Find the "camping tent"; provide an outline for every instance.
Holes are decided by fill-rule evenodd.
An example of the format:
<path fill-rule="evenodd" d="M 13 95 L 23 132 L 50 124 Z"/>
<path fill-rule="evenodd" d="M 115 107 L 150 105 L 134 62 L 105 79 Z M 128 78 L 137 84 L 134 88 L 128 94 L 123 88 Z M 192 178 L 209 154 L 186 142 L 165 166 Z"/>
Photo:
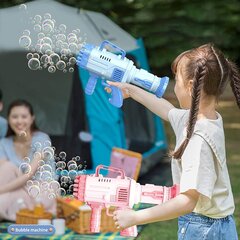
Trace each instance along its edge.
<path fill-rule="evenodd" d="M 52 74 L 45 70 L 33 71 L 28 68 L 26 56 L 27 51 L 20 47 L 18 41 L 24 29 L 32 30 L 31 19 L 37 14 L 43 15 L 48 12 L 59 24 L 64 23 L 70 30 L 78 28 L 87 35 L 87 42 L 98 45 L 105 39 L 109 40 L 126 51 L 139 67 L 146 69 L 148 68 L 143 42 L 134 38 L 101 13 L 77 9 L 54 1 L 41 1 L 28 2 L 24 11 L 18 6 L 2 9 L 0 11 L 0 86 L 4 93 L 5 107 L 14 99 L 19 98 L 27 99 L 33 104 L 39 128 L 49 134 L 56 149 L 56 152 L 65 151 L 69 159 L 77 155 L 86 160 L 89 167 L 93 169 L 100 163 L 108 165 L 110 161 L 110 155 L 112 147 L 126 148 L 143 153 L 144 159 L 141 174 L 147 172 L 149 168 L 157 163 L 161 158 L 160 154 L 166 150 L 166 141 L 163 126 L 160 119 L 132 100 L 126 100 L 122 109 L 115 108 L 109 104 L 107 95 L 98 82 L 95 92 L 92 96 L 85 96 L 84 89 L 89 74 L 76 66 L 73 73 L 65 73 L 58 71 Z M 80 133 L 89 132 L 92 141 L 79 138 Z M 32 41 L 36 40 L 36 36 L 32 35 Z M 6 117 L 6 107 L 3 113 Z"/>

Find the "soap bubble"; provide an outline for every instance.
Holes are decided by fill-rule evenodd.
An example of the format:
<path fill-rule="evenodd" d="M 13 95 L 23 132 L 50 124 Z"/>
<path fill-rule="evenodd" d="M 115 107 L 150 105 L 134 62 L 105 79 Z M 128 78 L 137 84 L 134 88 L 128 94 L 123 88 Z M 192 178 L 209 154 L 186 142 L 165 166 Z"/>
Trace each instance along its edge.
<path fill-rule="evenodd" d="M 50 13 L 46 13 L 45 15 L 44 13 L 44 18 L 47 19 L 51 19 L 51 14 Z"/>
<path fill-rule="evenodd" d="M 33 56 L 33 54 L 32 53 L 28 53 L 26 57 L 27 57 L 28 60 L 32 58 Z"/>
<path fill-rule="evenodd" d="M 28 62 L 28 67 L 32 70 L 38 70 L 40 66 L 40 62 L 39 59 L 35 58 L 31 58 Z"/>
<path fill-rule="evenodd" d="M 34 25 L 34 31 L 39 32 L 41 31 L 41 26 L 39 24 L 35 24 L 37 25 Z"/>
<path fill-rule="evenodd" d="M 48 196 L 49 199 L 52 199 L 56 198 L 56 194 L 54 193 L 49 193 Z"/>
<path fill-rule="evenodd" d="M 39 186 L 33 185 L 28 188 L 28 193 L 31 197 L 36 198 L 38 197 L 40 193 L 40 189 Z"/>
<path fill-rule="evenodd" d="M 55 64 L 57 64 L 60 59 L 59 55 L 55 53 L 54 53 L 50 55 L 50 61 L 54 63 Z"/>
<path fill-rule="evenodd" d="M 66 30 L 66 25 L 62 24 L 59 25 L 59 29 L 61 32 L 65 32 Z"/>
<path fill-rule="evenodd" d="M 66 166 L 66 163 L 62 161 L 58 161 L 56 164 L 57 169 L 58 168 L 62 168 L 63 170 Z"/>
<path fill-rule="evenodd" d="M 31 38 L 29 36 L 23 35 L 25 36 L 21 36 L 19 40 L 19 42 L 20 46 L 26 48 L 30 46 L 31 44 Z"/>
<path fill-rule="evenodd" d="M 45 36 L 45 34 L 41 32 L 41 33 L 38 34 L 38 39 L 43 39 Z"/>
<path fill-rule="evenodd" d="M 25 4 L 20 4 L 19 9 L 22 10 L 27 10 L 27 5 Z"/>
<path fill-rule="evenodd" d="M 19 167 L 19 170 L 24 174 L 29 174 L 31 172 L 31 168 L 30 164 L 26 163 L 21 163 Z"/>
<path fill-rule="evenodd" d="M 28 36 L 30 36 L 30 31 L 27 29 L 23 31 L 23 35 Z"/>
<path fill-rule="evenodd" d="M 73 65 L 76 63 L 76 58 L 75 57 L 71 57 L 69 60 L 69 63 Z"/>
<path fill-rule="evenodd" d="M 42 19 L 41 15 L 35 15 L 34 19 L 36 23 L 40 23 Z"/>
<path fill-rule="evenodd" d="M 64 61 L 60 60 L 61 61 L 58 61 L 56 65 L 57 69 L 62 70 L 66 67 L 66 63 Z"/>
<path fill-rule="evenodd" d="M 74 72 L 74 68 L 70 67 L 72 68 L 69 68 L 69 72 L 72 72 L 70 73 Z"/>
<path fill-rule="evenodd" d="M 53 73 L 56 71 L 56 70 L 55 66 L 49 66 L 48 68 L 48 72 Z"/>
<path fill-rule="evenodd" d="M 24 157 L 23 160 L 25 163 L 30 163 L 30 158 L 28 157 Z"/>

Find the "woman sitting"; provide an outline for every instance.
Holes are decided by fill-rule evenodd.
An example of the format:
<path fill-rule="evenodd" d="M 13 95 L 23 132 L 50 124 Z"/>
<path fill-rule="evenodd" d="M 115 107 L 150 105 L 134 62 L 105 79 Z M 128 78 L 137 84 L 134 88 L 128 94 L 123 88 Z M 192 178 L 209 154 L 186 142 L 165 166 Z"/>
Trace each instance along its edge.
<path fill-rule="evenodd" d="M 44 193 L 35 191 L 34 193 L 29 192 L 29 187 L 36 185 L 36 189 L 40 189 L 41 182 L 45 181 L 41 178 L 44 174 L 48 177 L 47 184 L 55 179 L 54 156 L 54 152 L 52 151 L 50 139 L 48 135 L 38 130 L 35 122 L 35 118 L 31 104 L 24 100 L 16 100 L 10 104 L 8 111 L 8 129 L 6 137 L 0 140 L 0 218 L 13 221 L 16 220 L 16 203 L 18 199 L 22 199 L 28 209 L 33 209 L 37 199 L 41 201 L 47 211 L 55 213 L 56 207 L 56 199 L 53 197 L 49 197 L 48 190 L 50 189 L 45 189 Z M 44 149 L 49 149 L 48 154 L 53 155 L 46 161 L 44 158 Z"/>

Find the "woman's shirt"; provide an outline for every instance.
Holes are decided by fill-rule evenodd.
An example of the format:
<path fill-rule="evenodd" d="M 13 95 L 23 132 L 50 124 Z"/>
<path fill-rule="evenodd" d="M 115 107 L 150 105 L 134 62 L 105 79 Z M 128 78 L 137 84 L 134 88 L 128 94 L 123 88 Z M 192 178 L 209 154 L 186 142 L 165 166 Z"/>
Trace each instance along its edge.
<path fill-rule="evenodd" d="M 197 190 L 200 194 L 200 196 L 196 206 L 194 212 L 213 218 L 221 218 L 233 214 L 235 206 L 226 162 L 225 141 L 222 118 L 218 112 L 216 120 L 206 119 L 201 119 L 196 122 L 193 134 L 182 156 L 181 160 L 172 159 L 172 168 L 173 184 L 180 184 L 180 193 L 183 193 L 191 189 Z M 186 137 L 186 127 L 188 123 L 189 114 L 189 110 L 173 108 L 169 112 L 168 118 L 176 136 L 176 146 L 175 151 L 179 147 Z"/>
<path fill-rule="evenodd" d="M 18 167 L 24 162 L 22 158 L 16 153 L 14 145 L 13 136 L 9 136 L 0 140 L 0 159 L 4 159 L 9 161 L 11 162 Z M 48 135 L 44 133 L 39 131 L 35 131 L 32 135 L 31 145 L 28 156 L 31 162 L 36 152 L 40 152 L 45 149 L 43 148 L 49 147 L 51 146 L 51 142 L 49 137 Z M 52 168 L 53 172 L 53 176 L 55 179 L 55 177 L 55 176 L 54 155 L 52 159 L 51 158 L 49 164 Z"/>

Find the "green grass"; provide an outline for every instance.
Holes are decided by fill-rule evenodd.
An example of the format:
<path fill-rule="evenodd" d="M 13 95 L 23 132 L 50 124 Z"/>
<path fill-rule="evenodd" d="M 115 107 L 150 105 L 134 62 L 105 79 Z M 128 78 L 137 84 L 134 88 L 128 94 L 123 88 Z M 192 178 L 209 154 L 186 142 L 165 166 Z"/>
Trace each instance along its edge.
<path fill-rule="evenodd" d="M 239 240 L 240 238 L 240 111 L 237 107 L 235 101 L 220 101 L 217 111 L 222 115 L 224 123 L 226 143 L 227 159 L 230 178 L 236 207 L 234 215 L 237 227 Z M 146 225 L 137 239 L 144 240 L 177 240 L 177 219 L 164 222 L 159 222 Z M 175 139 L 174 134 L 168 122 L 165 126 L 166 133 L 170 149 L 173 149 L 175 143 Z"/>

